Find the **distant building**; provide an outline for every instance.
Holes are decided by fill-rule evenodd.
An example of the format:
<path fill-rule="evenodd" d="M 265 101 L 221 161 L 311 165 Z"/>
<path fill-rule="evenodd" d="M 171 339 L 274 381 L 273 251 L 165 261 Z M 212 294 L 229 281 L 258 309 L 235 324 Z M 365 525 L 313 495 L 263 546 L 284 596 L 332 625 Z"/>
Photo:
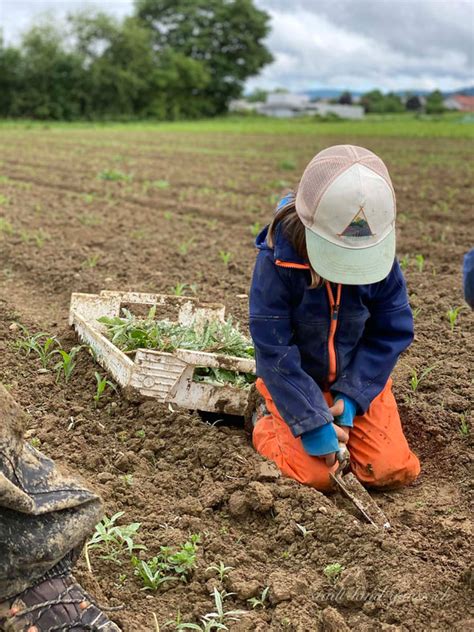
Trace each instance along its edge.
<path fill-rule="evenodd" d="M 270 93 L 265 103 L 256 108 L 257 112 L 264 115 L 280 118 L 289 118 L 299 116 L 305 116 L 318 114 L 322 116 L 329 114 L 334 114 L 342 118 L 349 119 L 360 119 L 364 117 L 364 110 L 362 106 L 354 105 L 350 105 L 332 104 L 327 101 L 323 100 L 315 102 L 310 100 L 308 96 L 289 93 Z"/>
<path fill-rule="evenodd" d="M 254 112 L 258 111 L 260 107 L 265 104 L 262 102 L 249 102 L 244 99 L 236 99 L 230 101 L 228 109 L 230 113 L 231 112 L 237 113 L 242 112 Z"/>
<path fill-rule="evenodd" d="M 465 112 L 474 112 L 474 96 L 459 94 L 455 94 L 445 99 L 443 103 L 445 108 L 449 110 L 455 110 Z"/>
<path fill-rule="evenodd" d="M 282 93 L 276 92 L 268 95 L 265 103 L 258 108 L 259 113 L 267 116 L 271 116 L 279 118 L 286 118 L 304 115 L 309 102 L 309 97 L 304 95 L 300 95 L 289 93 Z"/>
<path fill-rule="evenodd" d="M 317 102 L 313 104 L 314 108 L 314 113 L 324 116 L 330 114 L 334 114 L 344 119 L 348 119 L 359 120 L 365 117 L 364 107 L 360 105 L 337 104 L 323 103 Z"/>

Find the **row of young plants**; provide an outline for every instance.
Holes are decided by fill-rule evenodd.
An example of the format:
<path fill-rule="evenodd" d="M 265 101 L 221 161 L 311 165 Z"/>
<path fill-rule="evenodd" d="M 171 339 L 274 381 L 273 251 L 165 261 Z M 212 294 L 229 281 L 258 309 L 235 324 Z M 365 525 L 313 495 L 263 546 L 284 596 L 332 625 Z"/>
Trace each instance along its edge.
<path fill-rule="evenodd" d="M 52 370 L 56 372 L 56 382 L 63 380 L 68 383 L 77 365 L 77 356 L 81 350 L 86 349 L 94 356 L 93 350 L 88 345 L 78 345 L 73 347 L 68 351 L 62 348 L 61 344 L 58 338 L 46 332 L 39 332 L 32 335 L 27 328 L 19 323 L 14 324 L 20 330 L 20 335 L 14 346 L 21 352 L 28 356 L 32 355 L 39 359 L 42 372 L 48 372 Z M 117 386 L 105 376 L 96 371 L 94 375 L 96 380 L 96 390 L 93 397 L 96 407 L 108 387 L 116 392 Z"/>
<path fill-rule="evenodd" d="M 97 526 L 94 533 L 85 546 L 84 552 L 87 568 L 92 574 L 91 553 L 95 552 L 99 559 L 109 561 L 117 565 L 122 571 L 118 579 L 122 585 L 127 579 L 129 568 L 140 583 L 142 590 L 155 592 L 165 585 L 187 583 L 197 566 L 197 555 L 201 539 L 199 534 L 192 534 L 187 541 L 177 547 L 161 546 L 157 555 L 145 560 L 144 553 L 148 550 L 145 545 L 136 543 L 135 539 L 141 526 L 140 522 L 119 526 L 118 521 L 124 516 L 124 512 L 118 512 L 108 519 L 106 515 Z M 226 610 L 226 600 L 236 594 L 224 589 L 225 580 L 234 567 L 225 565 L 222 560 L 207 567 L 206 571 L 214 574 L 219 585 L 214 587 L 211 595 L 213 599 L 213 610 L 202 615 L 199 623 L 184 622 L 179 611 L 174 619 L 164 623 L 163 628 L 172 627 L 176 630 L 195 630 L 203 632 L 214 630 L 228 630 L 228 624 L 239 621 L 250 610 L 236 609 Z M 265 586 L 259 595 L 246 600 L 251 609 L 264 609 L 270 604 L 270 586 Z M 326 565 L 323 570 L 323 574 L 331 585 L 335 585 L 345 567 L 336 562 Z M 304 538 L 313 532 L 298 525 Z M 156 615 L 154 614 L 156 631 L 160 629 Z"/>

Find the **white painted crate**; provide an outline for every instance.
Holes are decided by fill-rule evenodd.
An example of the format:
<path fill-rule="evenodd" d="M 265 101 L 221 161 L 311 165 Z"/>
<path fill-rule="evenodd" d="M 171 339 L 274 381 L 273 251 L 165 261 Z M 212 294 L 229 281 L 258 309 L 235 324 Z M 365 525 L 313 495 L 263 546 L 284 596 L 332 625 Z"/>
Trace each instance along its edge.
<path fill-rule="evenodd" d="M 125 390 L 125 394 L 138 394 L 166 403 L 172 403 L 185 408 L 214 412 L 243 415 L 248 400 L 248 390 L 229 385 L 221 386 L 193 381 L 193 374 L 196 367 L 224 368 L 233 371 L 255 373 L 255 363 L 253 359 L 240 358 L 204 352 L 179 349 L 172 353 L 146 349 L 136 350 L 134 360 L 115 346 L 105 335 L 106 327 L 97 321 L 103 315 L 110 318 L 120 316 L 122 304 L 157 305 L 156 318 L 160 319 L 160 307 L 175 307 L 178 311 L 177 321 L 184 325 L 197 327 L 210 320 L 225 320 L 225 307 L 220 304 L 204 304 L 193 298 L 129 292 L 103 291 L 99 294 L 73 293 L 71 297 L 69 322 L 75 329 L 80 339 L 91 346 L 95 353 L 97 360 Z"/>

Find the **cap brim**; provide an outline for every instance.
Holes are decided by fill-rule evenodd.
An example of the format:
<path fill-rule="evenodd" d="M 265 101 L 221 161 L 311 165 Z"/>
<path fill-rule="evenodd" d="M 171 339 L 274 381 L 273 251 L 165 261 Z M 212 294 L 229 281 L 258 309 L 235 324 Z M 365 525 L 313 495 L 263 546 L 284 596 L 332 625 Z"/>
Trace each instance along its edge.
<path fill-rule="evenodd" d="M 346 248 L 332 243 L 306 228 L 306 242 L 308 257 L 312 267 L 322 278 L 331 282 L 352 285 L 364 285 L 378 282 L 387 277 L 391 270 L 394 261 L 396 245 L 395 228 L 378 244 L 365 248 Z"/>

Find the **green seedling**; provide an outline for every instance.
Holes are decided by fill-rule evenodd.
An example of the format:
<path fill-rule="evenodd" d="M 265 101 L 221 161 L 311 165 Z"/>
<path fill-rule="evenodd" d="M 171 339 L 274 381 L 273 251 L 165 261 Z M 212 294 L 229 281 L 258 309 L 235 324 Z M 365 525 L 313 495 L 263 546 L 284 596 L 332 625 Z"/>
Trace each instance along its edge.
<path fill-rule="evenodd" d="M 218 565 L 215 564 L 210 566 L 206 568 L 206 571 L 214 571 L 216 572 L 218 576 L 220 581 L 223 582 L 227 575 L 234 567 L 229 566 L 225 566 L 225 565 L 221 560 Z"/>
<path fill-rule="evenodd" d="M 9 204 L 9 198 L 1 194 L 0 195 L 0 204 L 1 206 L 5 206 Z"/>
<path fill-rule="evenodd" d="M 95 402 L 96 406 L 97 406 L 107 387 L 107 386 L 111 388 L 116 392 L 116 385 L 105 377 L 103 377 L 97 372 L 95 372 L 96 384 L 96 392 L 93 398 Z"/>
<path fill-rule="evenodd" d="M 132 556 L 132 564 L 135 569 L 135 575 L 141 579 L 143 584 L 143 590 L 151 590 L 155 591 L 163 584 L 172 581 L 179 581 L 186 582 L 190 574 L 196 566 L 197 546 L 200 541 L 200 536 L 195 534 L 176 551 L 174 553 L 170 547 L 160 547 L 160 553 L 148 561 L 141 560 Z"/>
<path fill-rule="evenodd" d="M 225 266 L 228 266 L 232 257 L 232 254 L 229 252 L 220 250 L 219 255 L 221 259 Z"/>
<path fill-rule="evenodd" d="M 145 430 L 141 429 L 140 429 L 135 432 L 135 436 L 138 438 L 144 439 L 146 435 Z"/>
<path fill-rule="evenodd" d="M 303 538 L 305 538 L 309 535 L 313 533 L 313 530 L 311 530 L 307 529 L 304 525 L 297 523 L 296 522 L 296 526 L 303 536 Z"/>
<path fill-rule="evenodd" d="M 404 271 L 408 268 L 409 262 L 409 255 L 404 255 L 400 260 L 400 266 L 403 271 Z"/>
<path fill-rule="evenodd" d="M 100 258 L 100 255 L 95 254 L 97 255 L 92 255 L 88 257 L 87 258 L 83 263 L 82 266 L 85 268 L 92 268 L 96 267 Z"/>
<path fill-rule="evenodd" d="M 188 286 L 186 283 L 182 283 L 178 282 L 175 286 L 171 288 L 171 292 L 176 296 L 182 296 Z"/>
<path fill-rule="evenodd" d="M 340 575 L 344 568 L 340 563 L 334 563 L 326 566 L 323 570 L 324 575 L 326 576 L 331 583 L 335 583 Z"/>
<path fill-rule="evenodd" d="M 225 599 L 235 593 L 226 593 L 225 591 L 219 592 L 214 586 L 213 593 L 215 607 L 215 611 L 208 613 L 201 618 L 202 624 L 207 625 L 213 623 L 215 628 L 207 628 L 210 629 L 227 629 L 225 625 L 229 622 L 237 622 L 242 616 L 246 614 L 246 611 L 242 610 L 232 610 L 226 611 L 224 608 L 224 603 Z M 224 628 L 217 626 L 216 628 L 216 624 L 220 624 Z"/>
<path fill-rule="evenodd" d="M 292 159 L 289 158 L 285 159 L 281 162 L 280 163 L 279 167 L 284 170 L 294 170 L 296 167 L 296 162 Z"/>
<path fill-rule="evenodd" d="M 151 183 L 154 188 L 160 189 L 164 189 L 169 188 L 170 184 L 167 180 L 161 179 L 157 180 L 156 180 Z"/>
<path fill-rule="evenodd" d="M 110 519 L 106 515 L 96 526 L 95 531 L 90 540 L 87 541 L 85 547 L 85 556 L 88 569 L 92 573 L 89 551 L 98 549 L 101 553 L 99 557 L 105 560 L 109 560 L 119 565 L 122 563 L 120 558 L 125 554 L 132 555 L 134 551 L 142 550 L 146 550 L 146 546 L 134 543 L 134 538 L 139 530 L 141 525 L 140 523 L 131 523 L 128 525 L 116 525 L 117 521 L 124 515 L 123 511 L 115 513 Z"/>
<path fill-rule="evenodd" d="M 35 448 L 37 449 L 39 448 L 41 444 L 41 440 L 37 437 L 32 437 L 30 440 L 30 445 Z"/>
<path fill-rule="evenodd" d="M 125 474 L 121 476 L 121 478 L 125 483 L 125 484 L 129 486 L 133 486 L 133 475 L 131 474 Z"/>
<path fill-rule="evenodd" d="M 436 367 L 436 363 L 426 369 L 420 372 L 419 374 L 415 368 L 411 369 L 410 385 L 413 392 L 416 392 L 420 384 L 432 370 Z"/>
<path fill-rule="evenodd" d="M 55 364 L 54 368 L 57 372 L 56 382 L 58 381 L 62 374 L 66 383 L 68 382 L 74 369 L 76 365 L 75 358 L 79 352 L 82 348 L 82 346 L 74 346 L 69 353 L 62 349 L 57 349 L 54 353 L 61 355 L 61 360 Z"/>
<path fill-rule="evenodd" d="M 14 231 L 12 224 L 4 218 L 0 216 L 0 233 L 2 233 L 7 235 L 11 235 L 15 232 Z"/>
<path fill-rule="evenodd" d="M 425 260 L 424 256 L 421 254 L 419 254 L 415 256 L 415 258 L 418 269 L 419 272 L 422 273 L 424 268 Z"/>
<path fill-rule="evenodd" d="M 453 334 L 456 323 L 460 311 L 464 309 L 464 306 L 457 306 L 459 307 L 450 308 L 447 313 L 447 316 L 450 324 L 451 334 L 452 332 Z"/>
<path fill-rule="evenodd" d="M 38 248 L 42 248 L 46 240 L 50 240 L 50 235 L 41 229 L 36 231 L 32 231 L 24 230 L 20 231 L 20 237 L 23 242 L 27 244 L 34 243 Z"/>
<path fill-rule="evenodd" d="M 417 317 L 422 310 L 422 308 L 420 307 L 416 307 L 418 308 L 413 309 L 413 318 L 416 320 Z"/>
<path fill-rule="evenodd" d="M 188 240 L 179 244 L 178 245 L 178 250 L 179 254 L 183 256 L 187 255 L 190 249 L 194 242 L 194 238 L 192 238 Z"/>
<path fill-rule="evenodd" d="M 262 227 L 260 223 L 257 221 L 250 227 L 250 231 L 253 237 L 256 237 L 260 232 Z"/>
<path fill-rule="evenodd" d="M 265 608 L 266 607 L 266 603 L 268 599 L 269 587 L 267 587 L 269 586 L 265 587 L 260 596 L 261 597 L 254 597 L 247 600 L 249 602 L 253 609 L 258 608 L 258 607 Z"/>
<path fill-rule="evenodd" d="M 27 356 L 32 352 L 38 356 L 43 369 L 47 370 L 50 362 L 57 350 L 56 347 L 60 347 L 57 338 L 45 332 L 41 332 L 31 335 L 26 327 L 18 323 L 17 322 L 22 332 L 22 338 L 16 342 L 17 349 L 24 351 Z"/>
<path fill-rule="evenodd" d="M 129 182 L 133 180 L 133 176 L 130 174 L 126 174 L 122 171 L 110 169 L 106 169 L 98 174 L 98 178 L 103 180 L 110 181 L 125 181 Z"/>
<path fill-rule="evenodd" d="M 78 218 L 79 222 L 85 226 L 97 226 L 102 224 L 103 220 L 99 215 L 92 213 L 82 213 Z"/>
<path fill-rule="evenodd" d="M 460 426 L 459 430 L 461 434 L 463 437 L 467 437 L 469 435 L 470 431 L 469 424 L 467 418 L 465 414 L 461 414 L 460 417 Z"/>
<path fill-rule="evenodd" d="M 167 220 L 171 220 L 173 216 L 172 212 L 168 211 L 166 211 L 163 213 L 163 217 Z"/>

